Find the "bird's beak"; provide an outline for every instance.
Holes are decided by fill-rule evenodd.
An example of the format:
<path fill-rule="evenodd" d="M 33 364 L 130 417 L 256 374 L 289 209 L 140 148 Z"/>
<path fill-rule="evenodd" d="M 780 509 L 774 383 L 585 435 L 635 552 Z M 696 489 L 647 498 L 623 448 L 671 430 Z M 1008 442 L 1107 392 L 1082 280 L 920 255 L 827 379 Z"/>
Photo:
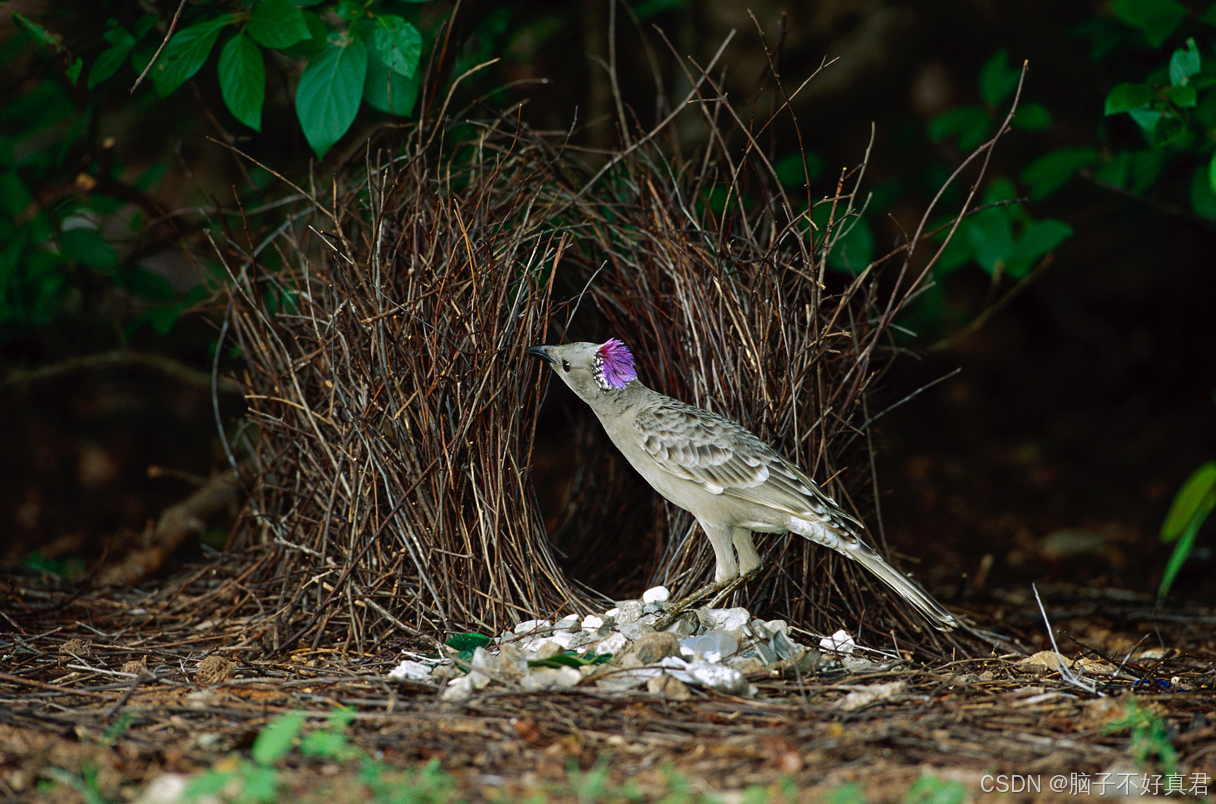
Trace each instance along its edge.
<path fill-rule="evenodd" d="M 547 351 L 549 347 L 542 345 L 538 345 L 527 348 L 525 354 L 538 358 L 550 365 L 556 365 L 556 360 Z"/>

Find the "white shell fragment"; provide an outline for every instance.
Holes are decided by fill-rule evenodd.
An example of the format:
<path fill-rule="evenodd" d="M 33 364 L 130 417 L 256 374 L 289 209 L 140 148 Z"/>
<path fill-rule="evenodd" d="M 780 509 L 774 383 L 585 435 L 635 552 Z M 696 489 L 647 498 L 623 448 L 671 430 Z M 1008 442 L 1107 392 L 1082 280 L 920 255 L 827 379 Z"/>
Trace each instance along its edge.
<path fill-rule="evenodd" d="M 829 637 L 825 637 L 820 640 L 820 648 L 824 650 L 830 651 L 845 655 L 851 655 L 856 645 L 853 639 L 849 633 L 843 630 L 839 630 Z"/>
<path fill-rule="evenodd" d="M 432 682 L 431 666 L 423 663 L 411 660 L 404 660 L 388 672 L 388 677 L 395 680 L 416 681 L 427 683 Z"/>
<path fill-rule="evenodd" d="M 670 700 L 685 700 L 698 687 L 730 695 L 753 696 L 758 693 L 746 676 L 765 673 L 777 665 L 813 668 L 820 652 L 794 641 L 787 622 L 755 620 L 745 608 L 693 609 L 662 633 L 654 629 L 655 616 L 671 598 L 668 588 L 660 586 L 647 590 L 641 600 L 625 600 L 601 614 L 569 615 L 554 620 L 538 619 L 523 621 L 488 645 L 476 648 L 467 664 L 449 659 L 434 667 L 419 661 L 402 661 L 389 675 L 394 678 L 445 684 L 440 698 L 458 703 L 488 690 L 505 686 L 541 694 L 581 685 L 594 686 L 606 691 L 644 690 Z M 821 641 L 822 648 L 847 656 L 856 646 L 848 632 L 842 631 Z"/>
<path fill-rule="evenodd" d="M 647 590 L 643 594 L 642 599 L 644 603 L 648 604 L 668 602 L 670 596 L 670 591 L 664 586 L 658 586 Z"/>

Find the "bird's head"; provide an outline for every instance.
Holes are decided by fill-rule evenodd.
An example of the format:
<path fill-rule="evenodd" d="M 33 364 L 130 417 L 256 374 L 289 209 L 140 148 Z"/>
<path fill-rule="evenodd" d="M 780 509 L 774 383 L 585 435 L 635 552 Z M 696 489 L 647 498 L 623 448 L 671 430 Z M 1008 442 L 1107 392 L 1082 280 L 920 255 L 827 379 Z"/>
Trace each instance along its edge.
<path fill-rule="evenodd" d="M 620 340 L 613 338 L 602 344 L 574 343 L 558 346 L 541 345 L 528 348 L 525 353 L 545 361 L 563 381 L 583 399 L 587 400 L 625 389 L 629 384 L 638 378 L 633 357 L 628 347 Z"/>

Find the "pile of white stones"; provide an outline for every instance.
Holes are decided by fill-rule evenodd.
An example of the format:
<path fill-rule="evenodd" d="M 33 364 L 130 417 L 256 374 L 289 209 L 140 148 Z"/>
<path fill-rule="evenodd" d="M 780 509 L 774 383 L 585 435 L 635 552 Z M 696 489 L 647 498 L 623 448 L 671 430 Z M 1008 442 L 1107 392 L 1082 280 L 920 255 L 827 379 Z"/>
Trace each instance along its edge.
<path fill-rule="evenodd" d="M 485 647 L 477 647 L 468 664 L 450 658 L 436 663 L 405 660 L 388 675 L 393 678 L 444 684 L 443 700 L 461 701 L 493 684 L 510 685 L 531 691 L 591 684 L 606 691 L 640 688 L 678 700 L 689 698 L 691 685 L 749 698 L 757 692 L 746 676 L 764 671 L 808 673 L 816 669 L 821 651 L 793 642 L 786 621 L 754 619 L 745 608 L 691 609 L 663 631 L 656 631 L 653 625 L 663 613 L 669 594 L 664 586 L 648 590 L 641 600 L 626 600 L 601 615 L 571 615 L 557 621 L 533 620 L 522 622 Z M 827 649 L 845 649 L 848 635 L 840 634 L 821 643 Z M 607 662 L 595 660 L 609 655 Z"/>

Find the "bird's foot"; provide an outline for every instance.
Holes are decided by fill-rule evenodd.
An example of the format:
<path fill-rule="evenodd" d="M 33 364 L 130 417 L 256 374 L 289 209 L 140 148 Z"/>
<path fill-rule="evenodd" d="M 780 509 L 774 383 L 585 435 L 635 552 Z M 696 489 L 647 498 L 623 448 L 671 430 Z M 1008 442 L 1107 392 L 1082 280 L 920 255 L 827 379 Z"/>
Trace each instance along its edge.
<path fill-rule="evenodd" d="M 663 631 L 678 619 L 698 602 L 707 597 L 712 597 L 708 604 L 708 608 L 715 608 L 719 605 L 741 586 L 749 580 L 758 572 L 758 568 L 747 573 L 727 580 L 710 582 L 675 603 L 661 614 L 654 624 L 655 631 Z"/>

